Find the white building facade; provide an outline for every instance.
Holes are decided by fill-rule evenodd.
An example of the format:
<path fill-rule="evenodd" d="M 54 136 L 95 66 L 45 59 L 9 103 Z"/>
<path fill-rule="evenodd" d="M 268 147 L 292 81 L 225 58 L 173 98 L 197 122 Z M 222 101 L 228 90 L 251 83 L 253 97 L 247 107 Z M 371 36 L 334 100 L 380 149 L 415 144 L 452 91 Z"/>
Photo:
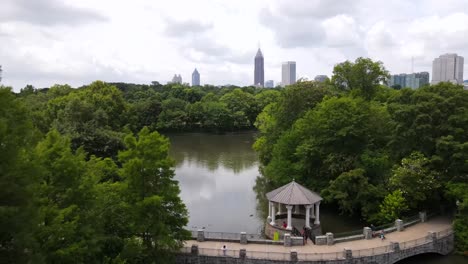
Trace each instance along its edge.
<path fill-rule="evenodd" d="M 296 63 L 297 62 L 293 61 L 282 62 L 282 86 L 285 86 L 290 85 L 296 83 Z"/>
<path fill-rule="evenodd" d="M 458 84 L 463 84 L 463 72 L 464 58 L 453 53 L 448 53 L 443 55 L 439 56 L 439 58 L 435 58 L 433 62 L 432 73 L 432 79 L 431 83 L 436 84 L 440 82 L 450 82 Z"/>

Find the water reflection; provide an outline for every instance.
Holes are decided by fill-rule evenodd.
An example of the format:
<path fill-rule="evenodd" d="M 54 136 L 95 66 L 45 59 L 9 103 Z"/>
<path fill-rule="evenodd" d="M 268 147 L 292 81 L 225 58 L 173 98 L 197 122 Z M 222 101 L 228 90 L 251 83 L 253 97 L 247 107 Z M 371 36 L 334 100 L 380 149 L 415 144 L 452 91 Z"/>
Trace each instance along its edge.
<path fill-rule="evenodd" d="M 263 223 L 257 215 L 255 194 L 252 190 L 258 173 L 258 163 L 256 153 L 251 149 L 254 139 L 254 133 L 242 133 L 219 135 L 196 133 L 188 134 L 173 134 L 168 135 L 171 142 L 171 150 L 170 154 L 176 161 L 176 178 L 179 182 L 181 190 L 181 196 L 187 206 L 190 215 L 188 228 L 195 229 L 204 227 L 209 231 L 238 232 L 245 231 L 249 233 L 258 233 Z"/>

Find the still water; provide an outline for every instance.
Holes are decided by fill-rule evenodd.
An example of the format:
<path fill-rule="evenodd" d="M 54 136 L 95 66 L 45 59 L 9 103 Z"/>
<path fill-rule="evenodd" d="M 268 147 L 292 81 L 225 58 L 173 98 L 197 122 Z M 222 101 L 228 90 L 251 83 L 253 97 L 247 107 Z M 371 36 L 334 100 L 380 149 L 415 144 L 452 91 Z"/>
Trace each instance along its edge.
<path fill-rule="evenodd" d="M 250 132 L 219 135 L 204 133 L 168 134 L 171 144 L 171 150 L 170 154 L 176 161 L 175 173 L 181 189 L 181 196 L 189 211 L 189 220 L 188 229 L 204 228 L 208 231 L 219 232 L 235 232 L 260 233 L 264 224 L 266 208 L 257 209 L 256 194 L 253 189 L 256 179 L 259 175 L 259 164 L 256 154 L 252 149 L 255 134 Z M 320 218 L 323 231 L 338 232 L 350 231 L 362 228 L 361 222 L 338 215 L 333 209 L 320 206 Z M 407 264 L 434 264 L 439 263 L 468 264 L 468 259 L 454 256 L 444 257 L 432 255 L 426 255 L 398 263 Z"/>

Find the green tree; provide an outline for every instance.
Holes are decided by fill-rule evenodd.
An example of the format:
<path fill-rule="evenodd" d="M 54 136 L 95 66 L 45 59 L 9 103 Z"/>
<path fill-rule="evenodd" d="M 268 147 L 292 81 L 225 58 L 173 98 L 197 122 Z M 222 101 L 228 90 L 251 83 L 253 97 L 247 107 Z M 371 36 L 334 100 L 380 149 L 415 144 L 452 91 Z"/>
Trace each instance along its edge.
<path fill-rule="evenodd" d="M 51 130 L 43 141 L 38 144 L 35 151 L 35 159 L 40 169 L 38 173 L 40 180 L 40 184 L 37 190 L 37 204 L 39 212 L 39 224 L 34 235 L 40 246 L 40 252 L 46 263 L 93 262 L 98 249 L 97 244 L 98 237 L 94 228 L 95 220 L 92 213 L 94 190 L 93 186 L 95 182 L 83 176 L 86 168 L 85 154 L 80 148 L 74 154 L 70 147 L 70 139 L 62 136 L 55 130 Z"/>
<path fill-rule="evenodd" d="M 367 178 L 363 169 L 356 169 L 343 173 L 333 181 L 331 181 L 329 187 L 323 190 L 322 194 L 325 200 L 329 202 L 336 202 L 339 206 L 341 213 L 349 215 L 360 213 L 365 216 L 369 216 L 371 212 L 375 211 L 378 204 L 379 193 L 378 188 L 369 183 Z"/>
<path fill-rule="evenodd" d="M 152 263 L 156 260 L 160 263 L 170 263 L 171 251 L 176 250 L 181 247 L 184 239 L 188 238 L 188 232 L 183 228 L 187 223 L 187 211 L 179 196 L 180 191 L 177 183 L 174 179 L 174 161 L 168 157 L 169 140 L 156 132 L 150 133 L 149 128 L 143 128 L 136 137 L 128 134 L 125 139 L 126 150 L 119 153 L 119 159 L 122 164 L 121 175 L 127 186 L 126 194 L 131 210 L 130 214 L 131 218 L 129 225 L 131 229 L 132 236 L 126 243 L 124 252 L 129 252 L 131 248 L 137 247 L 130 252 L 137 254 L 129 257 L 139 259 L 145 263 Z M 132 263 L 137 261 L 128 260 Z"/>
<path fill-rule="evenodd" d="M 0 191 L 0 262 L 5 263 L 27 263 L 31 261 L 35 261 L 32 255 L 36 245 L 29 234 L 34 231 L 36 224 L 35 220 L 37 212 L 32 202 L 34 195 L 34 188 L 37 183 L 37 179 L 35 176 L 35 169 L 32 163 L 30 154 L 35 142 L 35 133 L 26 108 L 20 101 L 16 99 L 10 88 L 0 87 Z"/>
<path fill-rule="evenodd" d="M 438 173 L 428 166 L 430 161 L 422 153 L 414 152 L 408 157 L 402 159 L 401 164 L 393 170 L 393 174 L 390 179 L 391 187 L 397 190 L 400 190 L 407 201 L 411 209 L 425 209 L 428 203 L 432 201 L 432 198 L 435 198 L 436 191 L 441 185 L 438 179 Z"/>
<path fill-rule="evenodd" d="M 386 83 L 389 77 L 389 73 L 384 67 L 382 61 L 375 62 L 368 58 L 359 57 L 354 62 L 346 61 L 335 66 L 333 70 L 333 74 L 331 82 L 339 89 L 352 91 L 357 95 L 370 100 L 374 95 L 378 86 L 382 83 Z"/>
<path fill-rule="evenodd" d="M 393 222 L 397 219 L 401 218 L 403 213 L 409 209 L 407 205 L 406 200 L 403 196 L 402 192 L 400 190 L 396 190 L 386 196 L 380 206 L 380 210 L 377 215 L 376 220 L 380 223 L 384 224 L 385 223 L 389 223 Z"/>

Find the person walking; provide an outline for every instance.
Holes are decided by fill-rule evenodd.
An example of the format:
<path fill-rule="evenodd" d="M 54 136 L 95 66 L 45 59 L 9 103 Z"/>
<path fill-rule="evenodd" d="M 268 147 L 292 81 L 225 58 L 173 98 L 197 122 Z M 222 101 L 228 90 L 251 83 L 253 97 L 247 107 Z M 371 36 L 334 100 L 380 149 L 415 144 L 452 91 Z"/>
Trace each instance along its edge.
<path fill-rule="evenodd" d="M 226 253 L 227 249 L 226 245 L 223 245 L 222 249 L 223 253 L 223 256 L 226 256 Z"/>

